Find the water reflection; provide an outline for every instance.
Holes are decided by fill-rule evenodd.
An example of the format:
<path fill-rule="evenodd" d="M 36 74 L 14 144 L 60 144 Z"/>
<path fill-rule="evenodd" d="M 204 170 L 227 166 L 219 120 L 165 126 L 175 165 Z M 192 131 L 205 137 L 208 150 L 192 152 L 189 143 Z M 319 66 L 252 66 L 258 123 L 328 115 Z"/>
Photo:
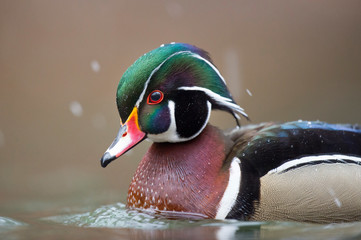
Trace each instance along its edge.
<path fill-rule="evenodd" d="M 26 226 L 27 224 L 15 220 L 7 217 L 0 217 L 0 233 L 4 233 L 10 231 L 11 231 L 20 227 Z"/>
<path fill-rule="evenodd" d="M 233 220 L 220 221 L 216 220 L 172 220 L 161 218 L 156 218 L 152 215 L 135 211 L 126 210 L 124 204 L 118 203 L 117 204 L 107 205 L 86 213 L 57 216 L 48 217 L 41 220 L 44 224 L 52 224 L 57 223 L 71 231 L 76 227 L 93 232 L 89 229 L 96 229 L 106 233 L 103 238 L 114 236 L 135 239 L 215 239 L 219 240 L 238 239 L 268 239 L 291 238 L 313 239 L 317 237 L 339 239 L 361 237 L 361 223 L 330 224 L 326 225 L 285 222 L 244 222 Z"/>

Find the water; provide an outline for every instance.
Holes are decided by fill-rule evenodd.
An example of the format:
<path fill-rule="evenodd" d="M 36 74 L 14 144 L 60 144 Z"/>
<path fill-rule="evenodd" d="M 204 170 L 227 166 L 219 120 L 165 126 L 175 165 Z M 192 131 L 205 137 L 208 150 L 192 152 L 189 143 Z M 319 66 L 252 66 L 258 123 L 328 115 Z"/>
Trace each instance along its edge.
<path fill-rule="evenodd" d="M 233 220 L 227 220 L 223 221 L 215 220 L 172 220 L 126 209 L 124 204 L 120 203 L 116 203 L 98 207 L 94 209 L 85 211 L 82 207 L 78 208 L 74 207 L 63 210 L 64 214 L 54 215 L 50 212 L 33 213 L 9 217 L 4 216 L 0 217 L 0 239 L 109 239 L 216 239 L 220 240 L 235 239 L 335 239 L 361 239 L 361 222 L 353 223 L 331 224 L 324 225 L 288 222 L 244 222 Z"/>

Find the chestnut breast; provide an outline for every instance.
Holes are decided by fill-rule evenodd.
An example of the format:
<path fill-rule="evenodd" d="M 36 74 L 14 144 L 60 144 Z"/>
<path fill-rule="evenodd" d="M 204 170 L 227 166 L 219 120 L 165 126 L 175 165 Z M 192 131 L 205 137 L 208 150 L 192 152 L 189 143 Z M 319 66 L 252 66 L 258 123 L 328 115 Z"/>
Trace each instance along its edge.
<path fill-rule="evenodd" d="M 224 135 L 215 127 L 208 125 L 200 135 L 194 139 L 186 142 L 178 143 L 154 143 L 150 148 L 139 165 L 134 176 L 128 191 L 127 203 L 129 208 L 148 209 L 152 209 L 160 211 L 169 211 L 199 213 L 205 215 L 210 218 L 214 218 L 216 214 L 219 201 L 222 197 L 228 183 L 229 175 L 229 168 L 222 168 L 227 154 L 226 141 Z"/>

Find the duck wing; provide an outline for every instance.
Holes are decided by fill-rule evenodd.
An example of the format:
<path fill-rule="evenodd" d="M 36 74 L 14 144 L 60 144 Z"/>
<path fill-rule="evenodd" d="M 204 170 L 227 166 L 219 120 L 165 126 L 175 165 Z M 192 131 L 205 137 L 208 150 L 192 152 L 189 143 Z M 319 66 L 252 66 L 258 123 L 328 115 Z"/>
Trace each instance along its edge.
<path fill-rule="evenodd" d="M 336 222 L 361 220 L 361 128 L 357 125 L 328 124 L 321 122 L 310 122 L 299 121 L 280 124 L 266 124 L 256 125 L 233 131 L 229 135 L 235 143 L 229 155 L 228 160 L 236 157 L 240 160 L 241 176 L 241 182 L 238 197 L 227 217 L 246 220 L 288 220 L 314 222 Z"/>

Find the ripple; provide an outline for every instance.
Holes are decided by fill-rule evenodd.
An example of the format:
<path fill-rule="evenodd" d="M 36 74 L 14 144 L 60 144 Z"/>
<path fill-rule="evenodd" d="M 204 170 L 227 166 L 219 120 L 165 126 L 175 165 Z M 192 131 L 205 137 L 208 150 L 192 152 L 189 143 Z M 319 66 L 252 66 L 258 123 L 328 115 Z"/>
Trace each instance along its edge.
<path fill-rule="evenodd" d="M 26 226 L 27 224 L 7 217 L 4 217 L 0 216 L 0 232 L 5 232 L 14 230 L 20 227 Z"/>
<path fill-rule="evenodd" d="M 51 221 L 67 225 L 71 225 L 85 227 L 96 227 L 119 228 L 124 228 L 147 229 L 164 229 L 169 228 L 171 224 L 171 220 L 163 219 L 158 219 L 151 215 L 144 213 L 136 211 L 128 210 L 123 203 L 117 203 L 115 204 L 102 206 L 93 211 L 78 214 L 55 216 L 44 218 L 42 219 L 45 220 Z"/>
<path fill-rule="evenodd" d="M 174 234 L 184 239 L 188 239 L 191 235 L 200 236 L 207 236 L 217 240 L 243 238 L 256 239 L 261 235 L 269 235 L 273 236 L 277 239 L 282 238 L 292 238 L 296 236 L 303 239 L 314 239 L 315 236 L 328 238 L 349 237 L 361 237 L 361 222 L 330 224 L 319 224 L 288 222 L 248 222 L 233 220 L 225 220 L 201 219 L 200 215 L 188 213 L 178 213 L 168 212 L 164 213 L 154 212 L 141 212 L 127 209 L 123 203 L 116 203 L 116 204 L 106 205 L 89 212 L 47 217 L 40 220 L 61 224 L 67 226 L 98 228 L 127 229 L 129 234 L 144 236 L 151 233 L 163 239 L 173 238 Z M 10 225 L 12 221 L 8 221 Z M 187 231 L 182 230 L 187 228 Z"/>
<path fill-rule="evenodd" d="M 157 212 L 155 216 L 153 212 L 142 212 L 127 209 L 124 204 L 120 203 L 102 206 L 92 211 L 84 213 L 66 215 L 54 216 L 43 218 L 41 220 L 56 222 L 65 225 L 70 225 L 82 227 L 95 227 L 118 228 L 147 229 L 170 229 L 201 226 L 217 226 L 234 225 L 241 226 L 239 225 L 248 226 L 260 225 L 263 223 L 247 222 L 243 222 L 232 220 L 223 221 L 206 219 L 201 220 L 204 216 L 198 214 L 186 213 L 162 212 Z"/>

